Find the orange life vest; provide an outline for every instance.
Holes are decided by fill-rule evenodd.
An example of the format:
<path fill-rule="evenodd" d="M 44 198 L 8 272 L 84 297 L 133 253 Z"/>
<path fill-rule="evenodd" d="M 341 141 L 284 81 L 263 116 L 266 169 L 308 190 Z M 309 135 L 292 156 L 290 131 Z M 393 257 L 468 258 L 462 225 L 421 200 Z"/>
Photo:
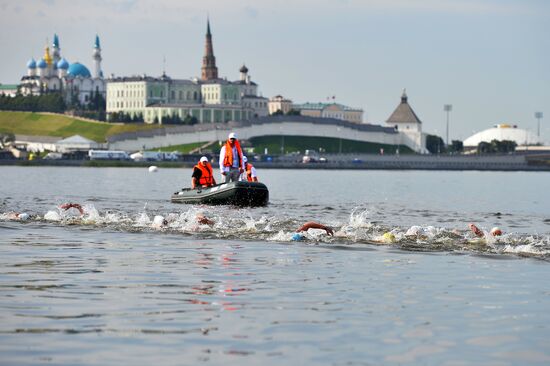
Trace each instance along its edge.
<path fill-rule="evenodd" d="M 248 163 L 246 163 L 246 169 L 247 177 L 247 181 L 252 182 L 254 181 L 252 175 L 252 171 L 253 165 Z"/>
<path fill-rule="evenodd" d="M 234 158 L 233 155 L 233 149 L 231 145 L 230 144 L 229 140 L 227 140 L 225 146 L 225 153 L 223 165 L 227 167 L 233 167 Z M 239 168 L 241 167 L 242 163 L 242 159 L 243 157 L 242 152 L 239 141 L 237 140 L 236 139 L 234 143 L 238 153 Z"/>
<path fill-rule="evenodd" d="M 202 186 L 209 186 L 213 185 L 213 181 L 212 168 L 210 164 L 211 163 L 207 163 L 205 167 L 200 162 L 194 167 L 198 168 L 201 172 L 202 173 L 198 183 Z"/>

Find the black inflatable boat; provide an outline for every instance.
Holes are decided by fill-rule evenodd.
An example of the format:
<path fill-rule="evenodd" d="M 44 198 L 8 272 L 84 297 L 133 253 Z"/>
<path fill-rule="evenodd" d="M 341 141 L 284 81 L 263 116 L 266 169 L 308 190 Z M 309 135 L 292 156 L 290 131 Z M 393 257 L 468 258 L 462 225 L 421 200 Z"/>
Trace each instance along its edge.
<path fill-rule="evenodd" d="M 263 183 L 255 182 L 239 181 L 220 184 L 212 187 L 195 189 L 185 188 L 180 191 L 173 194 L 170 200 L 174 203 L 199 204 L 220 205 L 253 206 L 264 206 L 268 204 L 269 198 L 268 188 Z"/>

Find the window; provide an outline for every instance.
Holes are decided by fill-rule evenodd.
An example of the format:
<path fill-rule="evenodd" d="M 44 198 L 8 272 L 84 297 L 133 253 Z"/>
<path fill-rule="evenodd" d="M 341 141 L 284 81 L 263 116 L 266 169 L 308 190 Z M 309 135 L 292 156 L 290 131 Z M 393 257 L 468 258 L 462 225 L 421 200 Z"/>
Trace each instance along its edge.
<path fill-rule="evenodd" d="M 175 91 L 171 91 L 171 99 L 174 100 L 175 98 Z"/>
<path fill-rule="evenodd" d="M 197 100 L 197 93 L 196 90 L 193 94 L 193 100 Z"/>
<path fill-rule="evenodd" d="M 183 98 L 183 91 L 180 90 L 179 93 L 179 100 L 182 100 Z"/>

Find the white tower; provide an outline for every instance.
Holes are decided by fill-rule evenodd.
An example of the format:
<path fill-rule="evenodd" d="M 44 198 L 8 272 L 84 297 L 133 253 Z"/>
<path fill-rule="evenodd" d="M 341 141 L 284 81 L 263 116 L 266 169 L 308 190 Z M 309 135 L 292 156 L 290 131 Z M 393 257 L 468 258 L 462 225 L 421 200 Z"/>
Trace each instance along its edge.
<path fill-rule="evenodd" d="M 94 78 L 102 78 L 101 61 L 102 61 L 100 43 L 99 37 L 100 36 L 96 35 L 94 46 L 93 56 L 94 62 Z"/>

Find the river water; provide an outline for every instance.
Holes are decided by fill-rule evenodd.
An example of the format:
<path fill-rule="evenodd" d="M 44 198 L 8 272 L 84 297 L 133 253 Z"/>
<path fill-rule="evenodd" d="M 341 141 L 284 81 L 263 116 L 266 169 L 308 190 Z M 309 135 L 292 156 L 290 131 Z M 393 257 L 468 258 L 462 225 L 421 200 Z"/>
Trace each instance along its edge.
<path fill-rule="evenodd" d="M 215 365 L 222 364 L 401 365 L 517 365 L 550 363 L 550 288 L 550 173 L 515 172 L 335 171 L 263 170 L 258 173 L 270 190 L 269 207 L 246 209 L 171 204 L 168 197 L 176 190 L 189 184 L 190 169 L 161 169 L 155 174 L 139 168 L 0 167 L 0 365 L 56 364 L 67 365 Z M 310 230 L 302 241 L 291 241 L 295 229 L 311 219 L 334 227 L 335 237 L 329 237 L 319 230 Z M 472 221 L 486 232 L 497 225 L 505 232 L 502 237 L 475 238 L 466 225 Z M 83 205 L 84 216 L 75 209 L 62 210 L 58 207 L 67 201 Z M 157 214 L 169 222 L 164 228 L 153 227 Z M 198 224 L 197 214 L 213 219 L 214 225 Z M 28 221 L 16 218 L 13 212 L 30 214 Z"/>

